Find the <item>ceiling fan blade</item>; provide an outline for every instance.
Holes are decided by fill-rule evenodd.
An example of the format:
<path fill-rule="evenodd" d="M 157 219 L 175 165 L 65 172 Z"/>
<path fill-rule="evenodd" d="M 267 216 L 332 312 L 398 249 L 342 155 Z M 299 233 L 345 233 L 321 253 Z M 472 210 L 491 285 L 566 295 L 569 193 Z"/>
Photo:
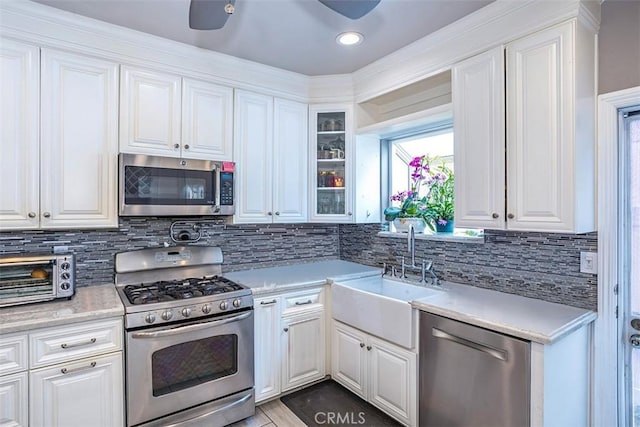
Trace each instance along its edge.
<path fill-rule="evenodd" d="M 221 29 L 227 21 L 230 15 L 225 11 L 225 7 L 228 3 L 235 4 L 235 0 L 191 0 L 189 12 L 189 26 L 191 29 L 202 30 L 210 30 Z"/>
<path fill-rule="evenodd" d="M 318 0 L 324 5 L 344 16 L 354 20 L 358 19 L 365 15 L 375 8 L 380 2 L 380 0 Z"/>

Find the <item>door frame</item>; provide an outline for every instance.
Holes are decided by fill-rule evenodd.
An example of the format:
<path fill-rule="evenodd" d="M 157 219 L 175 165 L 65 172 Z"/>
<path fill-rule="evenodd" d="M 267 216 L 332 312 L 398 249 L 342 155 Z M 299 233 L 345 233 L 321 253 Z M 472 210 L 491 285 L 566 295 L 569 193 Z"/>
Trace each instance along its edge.
<path fill-rule="evenodd" d="M 598 317 L 594 326 L 594 345 L 592 349 L 593 368 L 592 373 L 591 411 L 592 425 L 624 425 L 625 415 L 619 406 L 621 387 L 619 383 L 618 363 L 619 359 L 618 349 L 620 345 L 618 327 L 619 320 L 616 316 L 618 301 L 617 285 L 619 280 L 618 261 L 619 240 L 618 235 L 619 212 L 618 205 L 619 153 L 619 109 L 625 108 L 640 104 L 640 86 L 598 96 L 597 186 L 598 200 Z"/>

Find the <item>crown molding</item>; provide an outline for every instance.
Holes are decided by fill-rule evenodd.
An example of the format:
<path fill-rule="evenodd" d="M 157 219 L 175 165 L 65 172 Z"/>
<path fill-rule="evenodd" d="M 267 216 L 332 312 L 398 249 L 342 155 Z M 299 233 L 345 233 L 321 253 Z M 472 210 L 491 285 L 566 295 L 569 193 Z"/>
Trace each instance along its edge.
<path fill-rule="evenodd" d="M 599 9 L 599 4 L 589 8 L 581 6 L 581 0 L 563 0 L 559 1 L 529 0 L 524 1 L 499 0 L 455 22 L 360 69 L 353 73 L 355 96 L 357 104 L 444 71 L 455 63 L 499 45 L 504 44 L 531 33 L 576 17 L 582 12 Z M 589 12 L 594 21 L 599 21 L 598 15 Z"/>
<path fill-rule="evenodd" d="M 233 87 L 251 90 L 304 102 L 308 100 L 309 77 L 304 75 L 261 64 L 255 62 L 200 48 L 82 16 L 25 0 L 0 1 L 0 36 L 16 39 L 46 48 L 52 48 L 93 55 L 125 64 L 157 69 L 187 77 L 198 78 Z"/>
<path fill-rule="evenodd" d="M 352 74 L 343 74 L 339 75 L 311 76 L 309 79 L 309 98 L 311 103 L 333 103 L 352 102 L 354 98 L 354 87 Z"/>

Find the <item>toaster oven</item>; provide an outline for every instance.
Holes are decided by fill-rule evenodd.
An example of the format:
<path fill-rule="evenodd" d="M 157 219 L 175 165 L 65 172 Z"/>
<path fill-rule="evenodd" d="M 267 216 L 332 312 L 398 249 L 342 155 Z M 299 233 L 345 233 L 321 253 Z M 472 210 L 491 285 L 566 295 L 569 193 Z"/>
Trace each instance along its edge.
<path fill-rule="evenodd" d="M 73 254 L 46 254 L 44 255 L 13 255 L 0 257 L 0 307 L 4 307 L 51 300 L 59 298 L 71 298 L 75 292 L 75 259 Z"/>

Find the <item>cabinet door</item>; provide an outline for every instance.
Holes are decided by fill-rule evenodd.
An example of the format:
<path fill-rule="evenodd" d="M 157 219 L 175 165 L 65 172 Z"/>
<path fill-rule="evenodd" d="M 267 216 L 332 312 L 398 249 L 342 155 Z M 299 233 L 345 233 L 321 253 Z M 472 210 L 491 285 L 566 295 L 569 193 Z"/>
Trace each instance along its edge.
<path fill-rule="evenodd" d="M 28 426 L 28 408 L 27 404 L 28 400 L 28 374 L 27 371 L 16 374 L 10 375 L 0 377 L 0 426 L 6 427 L 10 426 L 13 427 Z"/>
<path fill-rule="evenodd" d="M 27 228 L 37 228 L 39 224 L 39 179 L 40 173 L 39 164 L 40 160 L 39 151 L 39 48 L 1 38 L 0 43 L 0 101 L 0 180 L 2 187 L 0 194 L 0 230 Z"/>
<path fill-rule="evenodd" d="M 86 426 L 99 427 L 110 427 L 124 424 L 124 409 L 122 353 L 118 352 L 105 356 L 85 359 L 31 371 L 30 376 L 31 390 L 29 402 L 31 424 L 37 426 L 82 427 Z"/>
<path fill-rule="evenodd" d="M 505 148 L 504 91 L 504 58 L 502 45 L 492 50 L 466 60 L 453 66 L 452 71 L 452 94 L 454 113 L 455 200 L 455 223 L 457 227 L 504 229 L 506 225 L 505 216 Z"/>
<path fill-rule="evenodd" d="M 282 392 L 325 377 L 325 320 L 324 311 L 315 311 L 282 319 Z"/>
<path fill-rule="evenodd" d="M 573 25 L 569 23 L 533 34 L 509 44 L 506 50 L 507 72 L 507 206 L 507 227 L 514 230 L 553 231 L 573 231 L 574 208 L 573 204 L 574 146 L 573 125 L 574 121 L 573 46 Z"/>
<path fill-rule="evenodd" d="M 232 160 L 233 90 L 230 88 L 209 83 L 184 78 L 182 88 L 182 157 L 213 160 Z"/>
<path fill-rule="evenodd" d="M 310 105 L 310 128 L 309 132 L 310 152 L 309 158 L 310 222 L 329 222 L 348 223 L 353 222 L 352 195 L 355 184 L 352 169 L 354 150 L 352 144 L 352 105 L 338 104 L 340 105 Z"/>
<path fill-rule="evenodd" d="M 412 426 L 416 425 L 417 376 L 416 365 L 416 355 L 402 348 L 370 336 L 367 348 L 369 355 L 369 370 L 370 374 L 369 391 L 369 399 L 370 403 L 397 419 Z"/>
<path fill-rule="evenodd" d="M 41 130 L 41 226 L 47 228 L 74 228 L 117 227 L 117 164 L 118 144 L 117 140 L 118 118 L 117 108 L 118 90 L 118 64 L 83 56 L 43 49 L 42 53 Z"/>
<path fill-rule="evenodd" d="M 307 222 L 307 183 L 308 145 L 307 141 L 308 129 L 308 113 L 306 104 L 278 99 L 274 99 L 274 105 L 273 188 L 273 198 L 274 222 Z"/>
<path fill-rule="evenodd" d="M 181 77 L 174 75 L 154 72 L 123 66 L 121 76 L 120 131 L 120 152 L 137 153 L 154 155 L 175 156 L 180 156 L 181 114 Z"/>
<path fill-rule="evenodd" d="M 281 331 L 280 326 L 280 314 L 279 297 L 272 297 L 268 298 L 254 299 L 254 319 L 255 331 L 254 335 L 255 355 L 255 400 L 258 402 L 278 395 L 280 392 L 280 350 L 279 340 Z"/>
<path fill-rule="evenodd" d="M 273 97 L 238 90 L 235 94 L 234 153 L 236 164 L 235 182 L 236 208 L 234 223 L 271 223 L 273 218 L 272 201 L 273 171 Z"/>
<path fill-rule="evenodd" d="M 367 399 L 367 381 L 368 369 L 366 361 L 368 354 L 366 348 L 365 349 L 367 337 L 364 333 L 335 321 L 333 321 L 332 333 L 331 362 L 332 378 L 365 400 Z"/>

